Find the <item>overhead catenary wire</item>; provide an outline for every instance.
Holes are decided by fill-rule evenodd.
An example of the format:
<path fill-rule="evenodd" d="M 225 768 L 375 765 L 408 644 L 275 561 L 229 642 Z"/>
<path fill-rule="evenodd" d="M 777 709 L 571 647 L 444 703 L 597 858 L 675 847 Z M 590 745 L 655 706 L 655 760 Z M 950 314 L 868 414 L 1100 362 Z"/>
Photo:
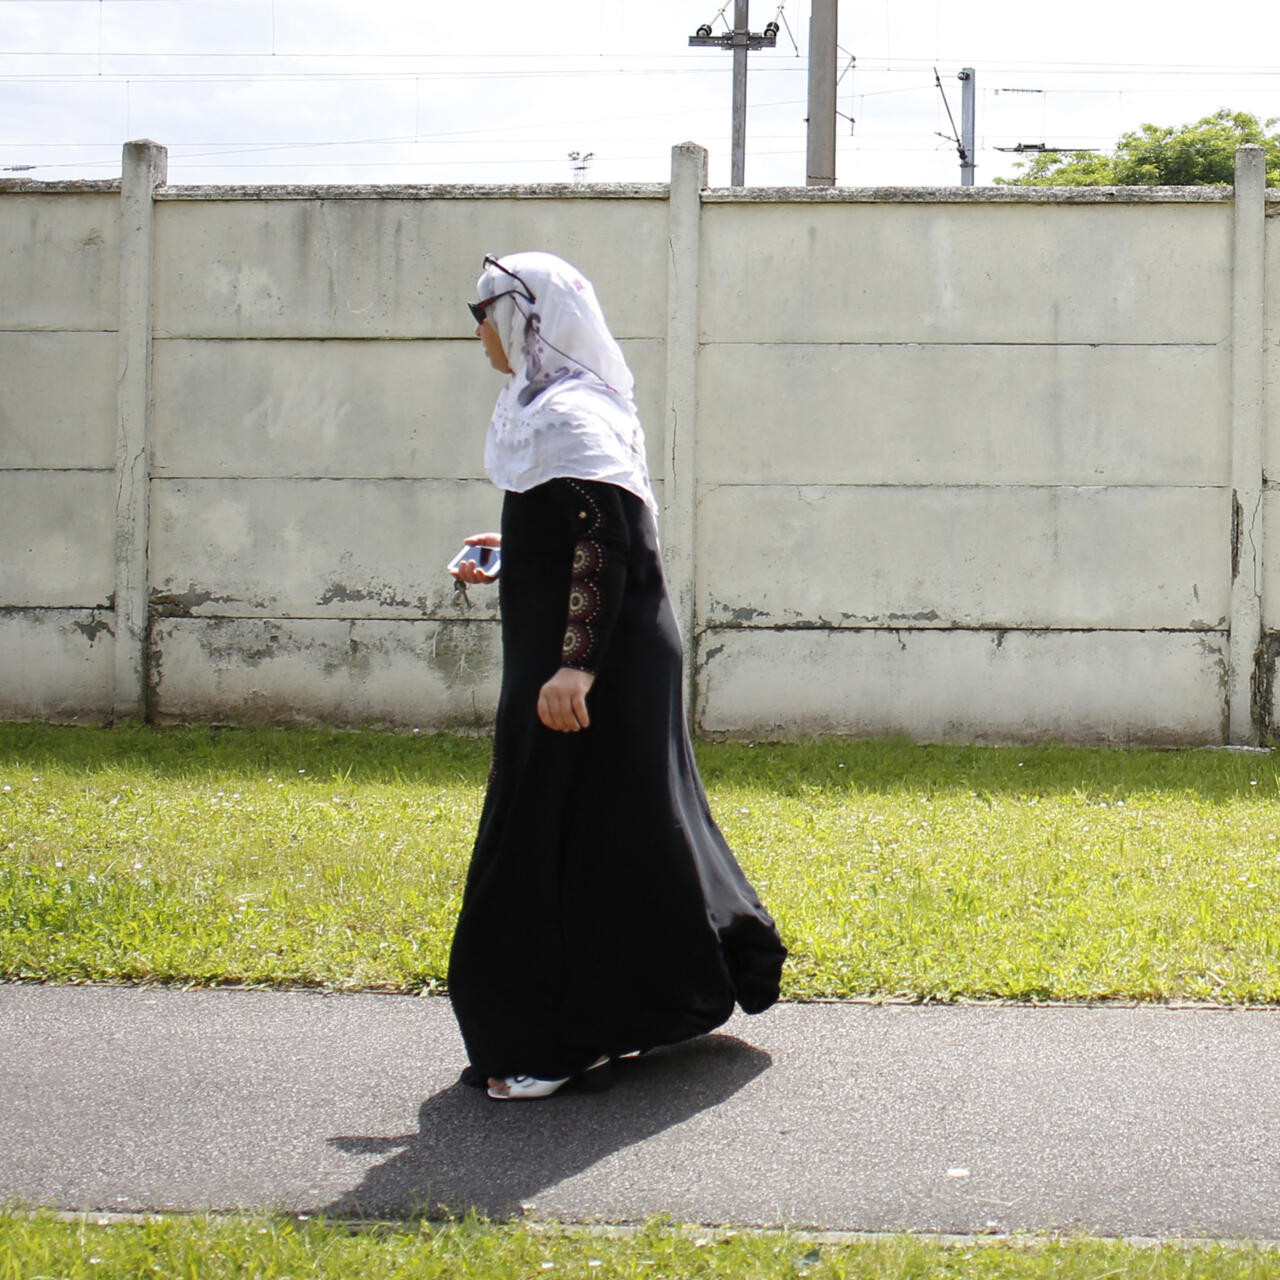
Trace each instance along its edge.
<path fill-rule="evenodd" d="M 91 10 L 96 18 L 97 46 L 83 51 L 14 49 L 0 52 L 0 56 L 56 56 L 190 58 L 229 57 L 336 59 L 413 58 L 417 60 L 445 60 L 459 57 L 458 51 L 406 53 L 374 50 L 331 49 L 291 51 L 279 45 L 276 0 L 218 0 L 221 6 L 238 3 L 245 9 L 261 11 L 262 50 L 192 50 L 174 49 L 115 51 L 103 47 L 103 21 L 107 11 L 152 6 L 166 6 L 175 11 L 197 7 L 192 0 L 39 0 L 43 8 Z M 984 74 L 991 74 L 1010 67 L 1034 67 L 1045 70 L 1069 70 L 1086 74 L 1131 71 L 1149 74 L 1251 74 L 1280 75 L 1280 67 L 1207 62 L 1203 60 L 1170 62 L 1028 59 L 983 59 Z M 892 55 L 889 37 L 892 32 L 891 4 L 885 0 L 885 64 L 925 66 L 946 61 L 940 57 L 936 33 L 933 52 L 927 56 Z M 469 59 L 514 57 L 541 58 L 540 51 L 516 55 L 499 51 L 467 51 Z M 729 27 L 725 14 L 731 0 L 725 0 L 711 20 Z M 0 0 L 0 4 L 34 8 L 32 0 Z M 777 17 L 785 21 L 785 0 L 779 0 Z M 940 22 L 941 5 L 934 6 Z M 622 56 L 644 56 L 627 51 Z"/>
<path fill-rule="evenodd" d="M 581 119 L 563 119 L 514 122 L 456 130 L 376 137 L 314 140 L 272 140 L 262 139 L 238 141 L 187 140 L 169 142 L 169 147 L 196 146 L 237 147 L 243 155 L 259 149 L 317 148 L 415 142 L 438 144 L 473 145 L 480 134 L 499 133 L 509 136 L 513 131 L 540 130 L 551 128 L 579 128 Z M 719 114 L 723 106 L 714 104 L 666 112 L 653 112 L 636 115 L 597 118 L 592 122 L 595 126 L 661 118 L 683 118 L 693 114 Z M 0 140 L 0 147 L 39 146 L 71 147 L 78 146 L 108 146 L 116 148 L 117 144 L 72 141 L 32 143 Z M 756 111 L 806 105 L 804 99 L 797 98 L 755 104 Z M 870 97 L 915 92 L 927 86 L 871 91 L 859 96 Z"/>
<path fill-rule="evenodd" d="M 634 61 L 649 59 L 676 61 L 672 54 L 636 52 L 624 49 L 560 54 L 474 51 L 449 53 L 311 50 L 295 52 L 262 50 L 99 50 L 95 48 L 78 50 L 54 49 L 0 49 L 0 58 L 55 58 L 208 59 L 259 59 L 277 63 L 289 61 L 347 61 L 478 62 L 511 61 L 544 62 L 550 57 L 583 61 L 623 60 Z M 998 58 L 983 61 L 983 70 L 988 75 L 1005 71 L 1034 72 L 1057 75 L 1159 75 L 1199 76 L 1203 75 L 1280 77 L 1280 65 L 1205 63 L 1066 61 Z M 951 69 L 951 61 L 934 57 L 894 56 L 863 56 L 862 63 L 866 69 L 888 72 L 917 71 L 939 66 Z M 723 64 L 695 51 L 680 55 L 679 62 L 702 58 L 710 67 Z M 31 0 L 0 0 L 0 4 L 27 3 Z M 150 0 L 158 4 L 178 0 Z M 721 18 L 727 5 L 715 16 Z M 69 4 L 82 0 L 62 0 Z M 149 0 L 130 0 L 142 4 Z"/>

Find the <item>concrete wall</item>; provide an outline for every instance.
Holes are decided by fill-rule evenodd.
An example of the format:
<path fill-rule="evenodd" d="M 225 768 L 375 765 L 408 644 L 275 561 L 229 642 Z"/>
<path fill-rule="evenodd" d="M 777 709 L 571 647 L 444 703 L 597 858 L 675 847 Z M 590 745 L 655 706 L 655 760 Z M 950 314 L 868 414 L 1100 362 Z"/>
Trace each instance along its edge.
<path fill-rule="evenodd" d="M 794 720 L 818 730 L 907 733 L 919 737 L 1215 740 L 1222 732 L 1230 607 L 1232 204 L 1170 202 L 1130 196 L 1121 203 L 947 201 L 818 203 L 716 201 L 705 212 L 699 399 L 701 722 L 707 729 L 775 733 Z M 778 672 L 789 673 L 787 698 L 777 699 Z"/>
<path fill-rule="evenodd" d="M 54 196 L 20 190 L 0 195 L 0 523 L 4 553 L 0 558 L 0 714 L 61 717 L 107 715 L 112 707 L 115 481 L 120 234 L 120 197 L 110 184 L 90 184 Z"/>
<path fill-rule="evenodd" d="M 496 525 L 500 497 L 481 475 L 482 436 L 498 383 L 480 357 L 465 308 L 484 252 L 546 246 L 591 275 L 634 370 L 662 505 L 664 552 L 690 655 L 690 700 L 701 731 L 750 735 L 901 732 L 925 739 L 1244 742 L 1270 732 L 1280 607 L 1280 557 L 1263 546 L 1277 433 L 1265 392 L 1280 376 L 1280 336 L 1265 282 L 1280 280 L 1275 224 L 1252 151 L 1243 150 L 1237 190 L 709 191 L 699 148 L 676 148 L 670 186 L 629 188 L 168 189 L 161 148 L 131 143 L 121 184 L 0 184 L 0 519 L 9 553 L 0 564 L 0 716 L 256 719 L 483 727 L 491 716 L 500 675 L 493 593 L 474 589 L 470 611 L 458 607 L 443 567 L 463 534 Z"/>

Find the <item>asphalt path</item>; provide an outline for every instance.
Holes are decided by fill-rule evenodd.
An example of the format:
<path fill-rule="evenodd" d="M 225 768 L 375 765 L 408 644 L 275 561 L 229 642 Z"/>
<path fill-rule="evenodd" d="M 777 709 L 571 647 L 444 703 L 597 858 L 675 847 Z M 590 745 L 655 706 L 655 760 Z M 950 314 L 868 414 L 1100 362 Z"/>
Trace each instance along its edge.
<path fill-rule="evenodd" d="M 970 1233 L 1067 1228 L 1126 1235 L 1280 1239 L 1280 1011 L 980 1006 L 782 1005 L 757 1018 L 735 1017 L 720 1033 L 613 1066 L 599 1088 L 569 1087 L 548 1101 L 498 1103 L 456 1082 L 464 1056 L 448 1002 L 441 998 L 250 991 L 0 985 L 0 1201 L 110 1212 L 259 1208 L 366 1218 L 467 1211 L 575 1221 L 633 1222 L 663 1212 L 679 1221 L 838 1230 Z"/>

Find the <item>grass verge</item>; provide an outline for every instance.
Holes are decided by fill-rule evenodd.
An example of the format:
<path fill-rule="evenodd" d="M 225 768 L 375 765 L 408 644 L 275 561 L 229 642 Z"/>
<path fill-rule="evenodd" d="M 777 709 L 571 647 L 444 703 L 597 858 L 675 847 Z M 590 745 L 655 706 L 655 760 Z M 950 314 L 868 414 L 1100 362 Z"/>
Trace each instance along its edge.
<path fill-rule="evenodd" d="M 698 753 L 714 812 L 792 948 L 784 992 L 789 998 L 847 997 L 1196 1000 L 1265 1004 L 1280 1000 L 1280 776 L 1271 755 L 1027 748 L 918 747 L 903 741 L 826 741 L 804 744 L 702 744 Z M 0 978 L 274 984 L 413 990 L 440 986 L 487 771 L 488 743 L 465 738 L 314 731 L 122 728 L 110 730 L 0 724 Z"/>
<path fill-rule="evenodd" d="M 1245 1245 L 1137 1245 L 1119 1241 L 1040 1238 L 951 1243 L 909 1236 L 820 1244 L 786 1233 L 689 1231 L 660 1221 L 622 1235 L 472 1222 L 352 1229 L 340 1225 L 263 1216 L 172 1218 L 101 1226 L 91 1215 L 78 1221 L 13 1214 L 0 1216 L 0 1280 L 103 1280 L 107 1277 L 184 1277 L 190 1280 L 219 1280 L 223 1277 L 312 1277 L 344 1280 L 554 1280 L 559 1277 L 593 1280 L 715 1278 L 726 1280 L 847 1280 L 852 1277 L 894 1280 L 1041 1278 L 1092 1280 L 1121 1276 L 1129 1280 L 1260 1280 L 1280 1272 L 1280 1251 Z"/>

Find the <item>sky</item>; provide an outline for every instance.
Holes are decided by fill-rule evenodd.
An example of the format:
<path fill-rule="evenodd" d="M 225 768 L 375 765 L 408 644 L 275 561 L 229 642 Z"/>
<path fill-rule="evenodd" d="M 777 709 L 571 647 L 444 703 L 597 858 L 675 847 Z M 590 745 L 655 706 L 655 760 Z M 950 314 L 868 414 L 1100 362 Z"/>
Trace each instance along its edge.
<path fill-rule="evenodd" d="M 732 0 L 199 0 L 0 0 L 0 176 L 47 180 L 117 177 L 122 143 L 147 136 L 169 148 L 169 184 L 665 182 L 673 144 L 693 140 L 709 149 L 711 186 L 730 182 L 732 57 L 726 50 L 689 48 L 688 37 L 704 22 L 721 34 L 733 24 Z M 1111 150 L 1121 134 L 1145 123 L 1180 126 L 1222 108 L 1280 118 L 1280 6 L 1273 0 L 1223 0 L 1211 7 L 1089 0 L 1058 6 L 1012 0 L 839 0 L 836 184 L 843 186 L 941 186 L 959 183 L 960 70 L 972 67 L 976 86 L 977 185 L 1017 174 L 1017 144 Z M 749 55 L 746 182 L 753 187 L 805 185 L 809 0 L 753 0 L 750 30 L 779 22 L 778 46 Z"/>

